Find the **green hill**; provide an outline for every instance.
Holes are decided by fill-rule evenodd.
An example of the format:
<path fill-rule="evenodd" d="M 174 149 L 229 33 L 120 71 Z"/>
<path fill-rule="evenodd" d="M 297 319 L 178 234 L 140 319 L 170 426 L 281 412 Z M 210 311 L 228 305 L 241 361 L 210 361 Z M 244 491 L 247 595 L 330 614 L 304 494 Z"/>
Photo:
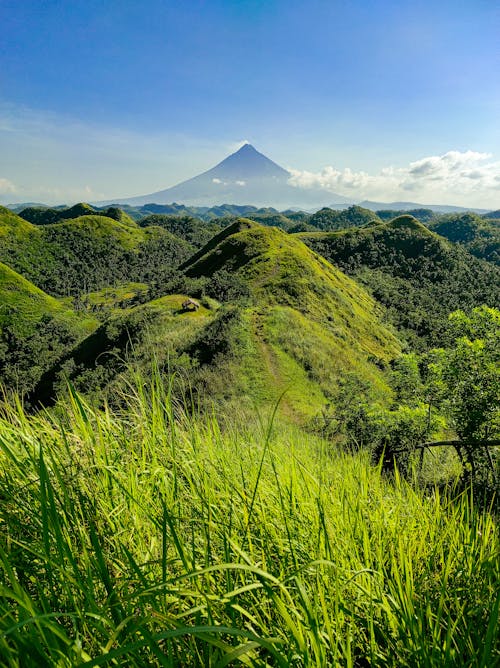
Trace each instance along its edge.
<path fill-rule="evenodd" d="M 198 332 L 213 319 L 212 311 L 202 306 L 195 312 L 184 311 L 182 305 L 187 295 L 169 295 L 144 304 L 114 313 L 88 337 L 82 341 L 57 364 L 45 374 L 31 396 L 33 403 L 51 404 L 68 376 L 78 388 L 88 393 L 97 392 L 107 389 L 107 397 L 113 396 L 115 388 L 127 383 L 126 372 L 130 370 L 129 362 L 150 368 L 152 356 L 156 356 L 159 365 L 165 373 L 181 372 L 184 364 L 190 367 L 189 361 L 182 351 L 193 344 Z"/>
<path fill-rule="evenodd" d="M 42 373 L 52 366 L 77 341 L 83 338 L 98 325 L 94 319 L 81 317 L 42 291 L 4 264 L 0 262 L 0 382 L 6 386 L 17 389 L 22 392 L 29 391 L 39 379 Z"/>
<path fill-rule="evenodd" d="M 399 330 L 404 332 L 413 345 L 421 348 L 430 345 L 439 345 L 448 314 L 457 308 L 467 309 L 484 303 L 496 307 L 500 302 L 500 272 L 498 268 L 477 258 L 429 230 L 412 216 L 404 215 L 386 223 L 334 233 L 305 233 L 296 235 L 311 248 L 365 285 L 379 301 L 387 307 L 390 320 Z"/>
<path fill-rule="evenodd" d="M 320 230 L 325 231 L 332 231 L 365 225 L 375 220 L 380 222 L 378 216 L 371 210 L 356 206 L 352 206 L 343 210 L 335 210 L 328 208 L 323 208 L 312 215 L 307 222 L 307 223 Z"/>
<path fill-rule="evenodd" d="M 0 260 L 5 262 L 45 291 L 55 296 L 77 295 L 130 281 L 158 285 L 166 284 L 176 273 L 176 267 L 194 251 L 193 247 L 187 242 L 158 227 L 139 228 L 101 215 L 86 215 L 47 225 L 34 225 L 0 206 Z"/>
<path fill-rule="evenodd" d="M 499 222 L 494 217 L 482 216 L 472 213 L 452 214 L 441 216 L 429 225 L 430 229 L 451 241 L 464 247 L 467 251 L 475 256 L 486 260 L 500 266 L 500 229 Z"/>
<path fill-rule="evenodd" d="M 88 215 L 100 215 L 108 217 L 127 225 L 134 226 L 136 225 L 135 221 L 126 213 L 123 210 L 116 207 L 112 207 L 97 209 L 86 203 L 79 203 L 69 207 L 61 207 L 53 208 L 33 206 L 27 207 L 19 211 L 18 215 L 25 220 L 37 225 L 44 225 L 56 223 L 65 220 L 72 219 Z"/>
<path fill-rule="evenodd" d="M 220 232 L 222 228 L 220 225 L 198 219 L 188 215 L 153 214 L 139 220 L 140 227 L 156 226 L 161 227 L 176 236 L 186 241 L 196 248 L 202 247 L 216 234 Z"/>
<path fill-rule="evenodd" d="M 169 296 L 132 309 L 111 320 L 80 346 L 66 366 L 76 371 L 73 376 L 81 389 L 98 389 L 99 383 L 111 385 L 124 368 L 124 360 L 140 365 L 147 364 L 153 351 L 161 369 L 178 372 L 178 379 L 184 379 L 183 390 L 189 387 L 199 401 L 209 400 L 217 405 L 235 405 L 240 410 L 273 405 L 285 391 L 280 410 L 290 420 L 304 422 L 316 416 L 337 396 L 341 380 L 353 379 L 367 387 L 371 397 L 384 403 L 390 395 L 382 370 L 401 349 L 395 336 L 380 324 L 380 309 L 366 291 L 309 249 L 299 240 L 275 228 L 267 228 L 247 220 L 240 220 L 219 234 L 183 266 L 188 277 L 213 281 L 224 272 L 247 287 L 247 293 L 235 302 L 221 305 L 208 301 L 196 313 L 185 313 L 182 308 L 183 296 Z M 54 395 L 55 374 L 40 387 L 39 398 L 46 400 Z"/>

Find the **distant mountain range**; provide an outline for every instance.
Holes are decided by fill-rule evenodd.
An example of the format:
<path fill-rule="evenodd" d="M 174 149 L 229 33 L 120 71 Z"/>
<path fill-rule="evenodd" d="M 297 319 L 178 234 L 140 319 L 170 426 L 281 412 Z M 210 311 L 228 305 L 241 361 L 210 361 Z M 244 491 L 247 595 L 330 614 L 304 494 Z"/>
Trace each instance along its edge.
<path fill-rule="evenodd" d="M 437 213 L 446 213 L 471 211 L 477 213 L 487 213 L 489 209 L 470 208 L 451 205 L 436 205 L 420 204 L 413 202 L 403 202 L 399 201 L 386 203 L 366 200 L 364 200 L 357 205 L 369 209 L 376 210 L 409 211 L 420 208 L 429 209 Z"/>

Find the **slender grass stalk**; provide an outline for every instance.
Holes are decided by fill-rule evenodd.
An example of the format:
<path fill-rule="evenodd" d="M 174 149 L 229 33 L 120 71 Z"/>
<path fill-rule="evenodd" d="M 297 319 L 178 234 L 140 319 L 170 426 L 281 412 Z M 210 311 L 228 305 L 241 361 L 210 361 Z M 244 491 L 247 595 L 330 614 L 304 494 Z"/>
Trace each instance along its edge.
<path fill-rule="evenodd" d="M 322 666 L 494 666 L 500 662 L 498 530 L 492 514 L 477 509 L 469 494 L 424 493 L 397 476 L 388 481 L 363 452 L 348 456 L 321 440 L 278 421 L 274 413 L 263 431 L 257 424 L 226 422 L 223 428 L 212 416 L 186 415 L 173 401 L 169 385 L 153 367 L 150 383 L 138 376 L 121 399 L 120 410 L 96 410 L 70 387 L 67 402 L 53 411 L 28 416 L 20 402 L 4 402 L 0 411 L 0 664 L 7 666 Z"/>

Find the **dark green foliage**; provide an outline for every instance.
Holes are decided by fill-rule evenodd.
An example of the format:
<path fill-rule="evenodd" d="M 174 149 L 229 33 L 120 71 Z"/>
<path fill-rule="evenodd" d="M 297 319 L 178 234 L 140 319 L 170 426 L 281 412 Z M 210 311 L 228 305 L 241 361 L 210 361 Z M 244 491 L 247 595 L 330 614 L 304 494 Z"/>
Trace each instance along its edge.
<path fill-rule="evenodd" d="M 273 211 L 275 212 L 253 213 L 247 213 L 246 216 L 249 219 L 266 226 L 275 226 L 288 231 L 296 225 L 296 221 L 281 213 Z"/>
<path fill-rule="evenodd" d="M 489 261 L 500 266 L 500 226 L 497 220 L 472 213 L 452 214 L 440 216 L 429 225 L 430 229 L 453 242 L 461 245 L 469 252 L 475 256 Z"/>
<path fill-rule="evenodd" d="M 238 275 L 231 272 L 226 269 L 222 268 L 212 274 L 206 285 L 205 290 L 209 296 L 221 302 L 240 302 L 250 297 L 251 292 L 248 283 Z"/>
<path fill-rule="evenodd" d="M 189 243 L 195 248 L 200 248 L 206 244 L 215 235 L 221 231 L 222 227 L 216 223 L 206 222 L 188 215 L 183 215 L 153 214 L 141 219 L 139 223 L 141 227 L 154 226 L 161 227 L 176 236 L 183 239 Z"/>
<path fill-rule="evenodd" d="M 134 226 L 134 221 L 122 210 L 116 207 L 100 208 L 96 208 L 86 203 L 80 203 L 70 207 L 59 207 L 55 208 L 39 207 L 28 207 L 20 211 L 18 215 L 25 220 L 36 225 L 44 225 L 53 224 L 65 220 L 75 219 L 83 216 L 95 214 L 105 216 L 125 224 Z"/>
<path fill-rule="evenodd" d="M 29 334 L 22 332 L 15 322 L 2 326 L 0 333 L 0 381 L 4 387 L 15 390 L 21 395 L 31 390 L 39 380 L 43 372 L 53 366 L 74 343 L 78 332 L 68 321 L 46 313 L 33 326 Z"/>
<path fill-rule="evenodd" d="M 96 324 L 91 320 L 84 320 L 4 265 L 0 263 L 0 381 L 4 386 L 21 394 L 31 390 L 42 374 L 59 360 L 78 340 L 83 338 Z"/>
<path fill-rule="evenodd" d="M 355 277 L 370 289 L 375 298 L 388 308 L 388 316 L 397 328 L 405 334 L 412 345 L 421 349 L 431 345 L 439 345 L 447 324 L 448 314 L 458 308 L 471 308 L 484 303 L 494 307 L 500 303 L 500 272 L 497 267 L 473 257 L 463 249 L 447 242 L 442 238 L 430 232 L 413 217 L 405 215 L 390 222 L 363 229 L 327 234 L 304 234 L 300 236 L 307 245 L 349 274 Z"/>
<path fill-rule="evenodd" d="M 359 227 L 367 224 L 375 220 L 379 220 L 377 216 L 373 211 L 357 206 L 352 206 L 343 210 L 335 210 L 327 208 L 323 208 L 311 216 L 307 222 L 314 227 L 323 231 L 332 231 L 354 227 Z"/>
<path fill-rule="evenodd" d="M 32 225 L 4 209 L 0 209 L 0 258 L 45 291 L 55 296 L 75 296 L 128 282 L 152 283 L 157 291 L 178 274 L 177 266 L 192 254 L 194 246 L 159 227 L 138 228 L 103 216 L 88 215 L 54 224 L 39 226 Z"/>
<path fill-rule="evenodd" d="M 314 232 L 318 229 L 304 221 L 295 224 L 287 231 L 291 234 L 303 232 Z"/>
<path fill-rule="evenodd" d="M 127 361 L 126 351 L 128 347 L 136 345 L 140 337 L 154 321 L 156 313 L 150 309 L 138 308 L 113 317 L 99 327 L 67 355 L 63 357 L 43 375 L 29 396 L 29 400 L 32 405 L 53 405 L 57 392 L 64 388 L 67 380 L 91 394 L 102 390 L 120 373 L 125 369 Z"/>

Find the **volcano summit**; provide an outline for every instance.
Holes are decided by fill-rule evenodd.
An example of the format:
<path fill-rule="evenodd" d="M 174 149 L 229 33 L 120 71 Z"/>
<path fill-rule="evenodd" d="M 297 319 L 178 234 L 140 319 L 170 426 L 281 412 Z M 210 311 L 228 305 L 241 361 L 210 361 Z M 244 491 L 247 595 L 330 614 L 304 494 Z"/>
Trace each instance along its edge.
<path fill-rule="evenodd" d="M 287 171 L 258 151 L 250 144 L 246 143 L 238 150 L 207 171 L 167 189 L 142 196 L 114 200 L 110 203 L 119 203 L 139 206 L 149 203 L 165 204 L 175 202 L 195 206 L 212 206 L 224 203 L 239 204 L 248 204 L 286 208 L 294 206 L 305 207 L 317 207 L 334 203 L 344 204 L 350 201 L 340 195 L 322 190 L 303 189 L 290 185 L 291 174 Z"/>

